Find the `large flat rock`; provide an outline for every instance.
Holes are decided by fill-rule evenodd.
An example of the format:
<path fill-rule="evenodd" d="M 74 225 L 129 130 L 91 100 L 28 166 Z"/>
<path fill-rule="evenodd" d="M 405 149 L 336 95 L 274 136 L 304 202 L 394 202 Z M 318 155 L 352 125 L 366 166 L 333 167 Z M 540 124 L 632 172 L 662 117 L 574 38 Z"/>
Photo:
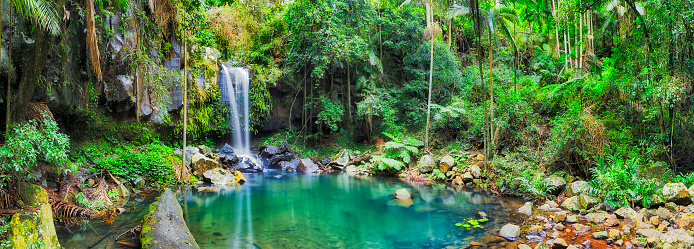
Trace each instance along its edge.
<path fill-rule="evenodd" d="M 61 248 L 57 237 L 53 221 L 53 215 L 51 207 L 48 201 L 47 192 L 40 186 L 28 183 L 20 183 L 20 195 L 30 209 L 25 210 L 18 213 L 13 216 L 10 222 L 10 228 L 8 236 L 10 243 L 10 248 L 32 248 L 38 245 L 43 245 L 43 248 Z"/>
<path fill-rule="evenodd" d="M 142 225 L 141 240 L 143 249 L 164 248 L 169 248 L 198 249 L 199 247 L 186 225 L 181 208 L 173 193 L 167 188 L 164 193 L 159 197 L 157 201 L 150 205 L 150 212 L 143 220 Z"/>

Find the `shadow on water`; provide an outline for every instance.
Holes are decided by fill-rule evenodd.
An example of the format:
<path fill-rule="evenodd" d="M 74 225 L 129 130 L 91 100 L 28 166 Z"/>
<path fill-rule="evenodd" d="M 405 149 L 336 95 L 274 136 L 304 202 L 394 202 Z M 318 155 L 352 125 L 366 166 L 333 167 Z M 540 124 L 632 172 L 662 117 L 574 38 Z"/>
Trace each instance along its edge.
<path fill-rule="evenodd" d="M 438 184 L 426 184 L 408 183 L 394 179 L 350 177 L 344 174 L 320 175 L 306 175 L 294 174 L 278 179 L 267 174 L 247 175 L 248 182 L 244 185 L 216 188 L 213 192 L 193 189 L 183 199 L 184 212 L 188 226 L 201 248 L 437 248 L 465 245 L 471 240 L 488 234 L 505 223 L 509 213 L 518 208 L 520 200 L 496 198 L 475 190 L 460 190 Z M 474 218 L 477 211 L 485 211 L 492 219 L 484 224 L 486 229 L 467 230 L 454 225 L 466 218 Z M 413 195 L 412 200 L 395 200 L 393 194 L 399 188 L 405 188 Z"/>

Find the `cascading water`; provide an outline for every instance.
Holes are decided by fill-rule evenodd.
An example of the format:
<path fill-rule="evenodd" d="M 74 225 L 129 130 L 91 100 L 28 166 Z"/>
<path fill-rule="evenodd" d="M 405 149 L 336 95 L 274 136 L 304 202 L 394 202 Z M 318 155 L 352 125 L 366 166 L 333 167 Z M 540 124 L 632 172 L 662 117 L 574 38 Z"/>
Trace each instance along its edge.
<path fill-rule="evenodd" d="M 230 116 L 228 120 L 232 128 L 232 141 L 234 154 L 240 158 L 240 164 L 247 164 L 251 168 L 262 171 L 262 167 L 257 158 L 251 151 L 250 140 L 249 107 L 249 93 L 250 73 L 246 68 L 240 67 L 234 67 L 228 68 L 224 65 L 221 65 L 220 84 L 220 88 L 222 95 L 222 102 L 227 104 L 230 110 Z M 243 165 L 241 168 L 245 168 Z"/>

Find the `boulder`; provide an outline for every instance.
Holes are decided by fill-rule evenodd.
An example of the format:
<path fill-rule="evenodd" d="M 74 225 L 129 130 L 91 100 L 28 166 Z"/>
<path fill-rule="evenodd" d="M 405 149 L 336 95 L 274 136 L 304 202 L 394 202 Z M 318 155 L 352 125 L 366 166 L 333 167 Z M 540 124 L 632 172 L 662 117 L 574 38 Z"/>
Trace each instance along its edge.
<path fill-rule="evenodd" d="M 455 161 L 453 157 L 449 155 L 442 157 L 439 164 L 439 167 L 440 171 L 445 172 L 446 172 L 452 168 L 455 164 Z"/>
<path fill-rule="evenodd" d="M 627 207 L 623 207 L 618 209 L 614 212 L 614 213 L 617 217 L 625 219 L 629 219 L 633 220 L 636 219 L 636 215 L 637 215 L 636 211 L 631 208 Z"/>
<path fill-rule="evenodd" d="M 192 156 L 192 166 L 194 174 L 196 177 L 201 178 L 203 177 L 203 173 L 209 170 L 216 168 L 220 168 L 221 164 L 215 160 L 209 158 L 203 155 L 204 154 L 197 153 Z"/>
<path fill-rule="evenodd" d="M 469 172 L 465 172 L 462 177 L 462 181 L 465 183 L 468 183 L 473 181 L 474 179 L 473 175 Z"/>
<path fill-rule="evenodd" d="M 573 197 L 568 198 L 560 205 L 570 211 L 576 211 L 580 210 L 579 202 L 578 201 L 578 197 L 575 196 Z"/>
<path fill-rule="evenodd" d="M 548 187 L 552 187 L 551 195 L 558 195 L 563 191 L 566 184 L 566 182 L 562 177 L 556 176 L 550 176 L 544 179 L 544 180 Z"/>
<path fill-rule="evenodd" d="M 595 239 L 599 239 L 601 240 L 609 238 L 608 237 L 608 235 L 607 231 L 598 231 L 600 232 L 596 232 L 592 233 L 592 237 Z"/>
<path fill-rule="evenodd" d="M 219 168 L 214 168 L 203 173 L 203 177 L 205 181 L 216 185 L 231 185 L 238 182 L 237 177 L 230 172 L 226 170 Z"/>
<path fill-rule="evenodd" d="M 436 165 L 434 159 L 429 155 L 425 155 L 421 157 L 417 163 L 417 167 L 421 173 L 428 173 L 432 172 Z"/>
<path fill-rule="evenodd" d="M 476 165 L 471 165 L 469 169 L 469 171 L 475 179 L 476 178 L 480 178 L 481 176 L 481 169 Z"/>
<path fill-rule="evenodd" d="M 149 212 L 144 218 L 142 222 L 141 241 L 143 249 L 164 248 L 177 248 L 192 249 L 199 248 L 195 240 L 187 227 L 184 219 L 182 210 L 174 194 L 167 188 L 162 195 L 153 203 L 149 206 Z"/>
<path fill-rule="evenodd" d="M 691 204 L 691 197 L 689 193 L 688 188 L 682 183 L 666 183 L 662 190 L 663 197 L 666 202 L 673 202 L 679 205 L 687 205 Z"/>
<path fill-rule="evenodd" d="M 662 242 L 673 244 L 680 244 L 689 245 L 687 246 L 694 244 L 694 239 L 686 230 L 682 229 L 673 229 L 675 230 L 671 230 L 664 234 L 659 237 Z"/>
<path fill-rule="evenodd" d="M 640 236 L 647 238 L 659 238 L 662 234 L 662 232 L 658 230 L 654 229 L 637 229 L 636 232 L 637 235 Z"/>
<path fill-rule="evenodd" d="M 281 170 L 289 172 L 296 172 L 299 164 L 300 160 L 295 160 L 291 161 L 281 161 L 279 165 Z"/>
<path fill-rule="evenodd" d="M 584 181 L 576 181 L 569 184 L 568 185 L 567 184 L 565 193 L 566 197 L 570 197 L 577 196 L 583 193 L 587 192 L 588 187 L 588 183 Z"/>
<path fill-rule="evenodd" d="M 585 194 L 582 194 L 578 196 L 578 200 L 579 206 L 581 209 L 586 209 L 586 210 L 590 209 L 599 203 L 600 201 L 599 199 L 589 196 Z"/>
<path fill-rule="evenodd" d="M 356 173 L 358 170 L 356 166 L 352 165 L 350 165 L 346 166 L 343 170 L 343 172 L 348 173 Z"/>
<path fill-rule="evenodd" d="M 551 247 L 553 249 L 564 249 L 568 247 L 568 243 L 564 240 L 560 238 L 558 238 L 554 240 Z"/>
<path fill-rule="evenodd" d="M 396 197 L 399 198 L 411 198 L 411 196 L 407 189 L 402 188 L 397 190 L 396 191 Z"/>
<path fill-rule="evenodd" d="M 456 176 L 452 182 L 453 185 L 456 185 L 461 186 L 465 184 L 466 183 L 464 179 L 464 178 L 459 175 L 457 176 Z M 472 181 L 472 179 L 469 180 Z"/>
<path fill-rule="evenodd" d="M 126 198 L 130 196 L 130 190 L 123 184 L 118 184 L 115 189 L 118 193 L 119 197 L 126 199 Z"/>
<path fill-rule="evenodd" d="M 213 157 L 213 153 L 211 149 L 208 147 L 204 145 L 199 145 L 197 148 L 199 149 L 199 153 L 200 153 L 207 157 Z"/>
<path fill-rule="evenodd" d="M 531 202 L 526 202 L 523 206 L 518 209 L 518 212 L 528 215 L 532 215 L 532 207 L 533 203 Z"/>
<path fill-rule="evenodd" d="M 10 248 L 32 248 L 38 244 L 43 244 L 45 248 L 61 248 L 55 230 L 51 206 L 48 201 L 48 196 L 46 190 L 37 185 L 21 182 L 19 190 L 21 196 L 24 201 L 26 206 L 30 208 L 19 212 L 13 215 L 10 222 L 9 232 L 7 238 L 10 244 Z"/>
<path fill-rule="evenodd" d="M 200 149 L 196 147 L 191 146 L 187 146 L 186 149 L 186 154 L 189 156 L 194 155 L 200 153 Z"/>
<path fill-rule="evenodd" d="M 305 158 L 300 160 L 296 169 L 296 172 L 305 173 L 313 173 L 318 172 L 319 168 L 312 160 L 308 158 Z"/>
<path fill-rule="evenodd" d="M 508 240 L 514 241 L 519 239 L 520 231 L 520 227 L 516 225 L 512 224 L 505 224 L 500 230 L 499 234 L 500 236 L 505 238 Z"/>
<path fill-rule="evenodd" d="M 224 143 L 226 144 L 221 148 L 221 153 L 224 154 L 230 155 L 234 154 L 234 150 L 232 146 L 228 144 Z"/>
<path fill-rule="evenodd" d="M 277 167 L 279 166 L 278 163 L 284 161 L 290 161 L 293 159 L 294 155 L 290 152 L 283 152 L 285 153 L 277 154 L 273 155 L 270 162 L 271 165 L 275 165 Z"/>
<path fill-rule="evenodd" d="M 609 229 L 607 232 L 608 237 L 611 239 L 615 240 L 619 240 L 621 236 L 621 232 L 619 230 L 615 229 Z"/>
<path fill-rule="evenodd" d="M 274 155 L 279 153 L 279 147 L 274 145 L 267 145 L 262 151 L 260 155 L 264 158 L 270 158 Z"/>
<path fill-rule="evenodd" d="M 337 168 L 341 170 L 348 165 L 351 159 L 352 159 L 350 155 L 350 150 L 346 149 L 342 149 L 330 162 L 329 165 L 332 167 Z"/>

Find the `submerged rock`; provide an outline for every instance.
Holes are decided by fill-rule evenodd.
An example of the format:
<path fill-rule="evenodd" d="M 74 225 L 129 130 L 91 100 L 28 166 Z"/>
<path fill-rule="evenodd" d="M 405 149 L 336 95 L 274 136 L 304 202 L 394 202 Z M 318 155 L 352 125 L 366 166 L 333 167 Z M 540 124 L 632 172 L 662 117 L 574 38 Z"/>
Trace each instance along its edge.
<path fill-rule="evenodd" d="M 399 198 L 411 198 L 411 196 L 407 189 L 402 188 L 397 190 L 396 191 L 396 197 Z"/>
<path fill-rule="evenodd" d="M 296 169 L 296 172 L 305 173 L 313 173 L 318 172 L 319 168 L 318 167 L 312 160 L 308 158 L 305 158 L 300 160 Z"/>
<path fill-rule="evenodd" d="M 32 208 L 25 211 L 19 212 L 12 216 L 9 232 L 7 237 L 10 243 L 10 248 L 32 248 L 38 244 L 42 244 L 48 248 L 61 248 L 56 234 L 53 219 L 53 215 L 51 207 L 48 201 L 48 196 L 46 190 L 37 185 L 26 183 L 20 183 L 20 194 L 26 205 Z"/>
<path fill-rule="evenodd" d="M 141 240 L 143 249 L 164 248 L 172 248 L 195 249 L 199 247 L 189 230 L 183 217 L 183 213 L 181 208 L 173 193 L 167 188 L 163 194 L 159 197 L 157 201 L 150 205 L 149 214 L 145 216 L 142 223 Z"/>

